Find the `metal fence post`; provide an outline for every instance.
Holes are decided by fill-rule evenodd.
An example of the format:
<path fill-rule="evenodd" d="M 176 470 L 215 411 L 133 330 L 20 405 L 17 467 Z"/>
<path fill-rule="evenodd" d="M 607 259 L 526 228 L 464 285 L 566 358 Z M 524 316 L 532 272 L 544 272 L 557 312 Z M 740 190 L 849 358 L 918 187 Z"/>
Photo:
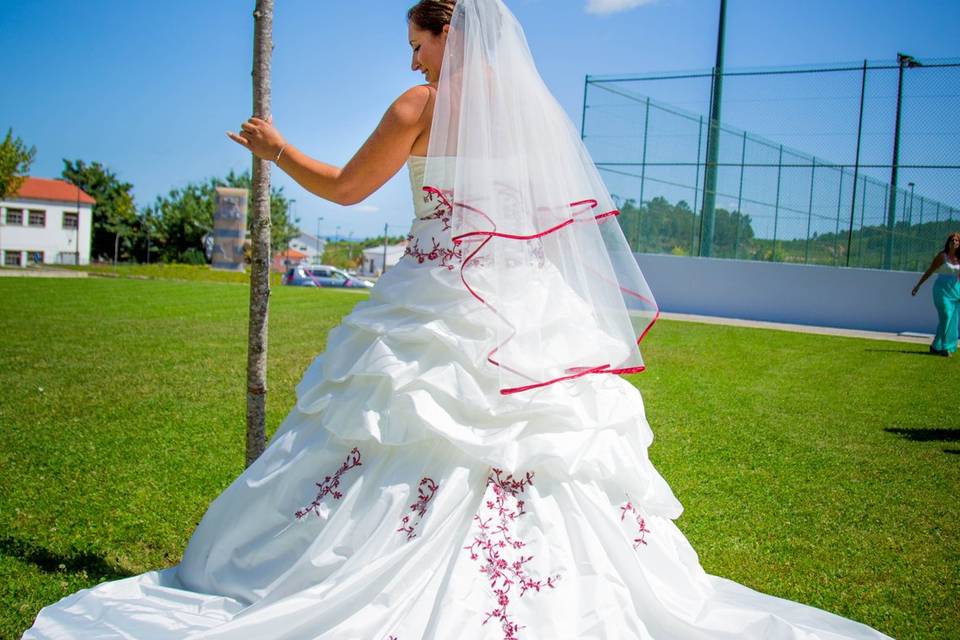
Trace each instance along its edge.
<path fill-rule="evenodd" d="M 744 130 L 742 140 L 741 162 L 739 182 L 737 208 L 737 213 L 734 244 L 734 259 L 738 258 L 738 250 L 740 230 L 743 220 L 743 216 L 741 207 L 742 205 L 743 181 L 744 177 L 745 153 L 747 138 L 746 132 Z"/>
<path fill-rule="evenodd" d="M 858 243 L 858 266 L 863 267 L 863 238 L 864 218 L 867 195 L 867 177 L 863 175 L 863 185 L 861 199 L 861 206 Z"/>
<path fill-rule="evenodd" d="M 810 192 L 808 206 L 808 221 L 806 234 L 805 255 L 804 264 L 809 264 L 809 254 L 812 214 L 814 191 L 814 185 L 816 162 L 815 156 L 812 161 L 810 187 Z"/>
<path fill-rule="evenodd" d="M 920 205 L 918 226 L 919 236 L 922 241 L 923 237 L 923 212 L 924 200 L 921 196 L 919 203 Z M 919 269 L 921 265 L 921 261 L 918 255 L 915 268 Z M 921 244 L 920 251 L 922 254 L 925 249 Z"/>
<path fill-rule="evenodd" d="M 773 240 L 771 258 L 771 262 L 776 262 L 776 247 L 779 209 L 782 168 L 783 145 L 781 144 L 779 148 L 778 171 L 774 218 L 774 225 Z"/>
<path fill-rule="evenodd" d="M 905 256 L 904 243 L 909 237 L 909 220 L 908 220 L 905 227 L 905 231 L 900 240 L 900 245 L 897 251 L 897 264 L 899 269 L 902 270 L 905 265 Z M 901 211 L 907 212 L 907 192 L 903 191 L 903 203 Z"/>
<path fill-rule="evenodd" d="M 650 97 L 646 98 L 642 156 L 641 163 L 641 180 L 639 202 L 638 216 L 636 232 L 636 251 L 640 252 L 641 230 L 641 226 L 643 218 L 643 203 L 645 180 L 646 161 L 647 153 L 647 143 L 650 103 Z"/>
<path fill-rule="evenodd" d="M 581 124 L 581 140 L 585 140 L 585 126 L 586 112 L 588 107 L 587 102 L 589 79 L 590 75 L 586 75 L 585 78 L 584 87 L 583 106 Z"/>
<path fill-rule="evenodd" d="M 905 192 L 905 205 L 907 212 L 907 232 L 905 237 L 907 248 L 906 247 L 904 266 L 908 269 L 912 263 L 913 237 L 912 219 L 914 186 L 914 182 L 909 182 L 910 194 L 909 204 L 907 205 Z"/>
<path fill-rule="evenodd" d="M 840 171 L 840 176 L 838 194 L 838 201 L 836 219 L 835 235 L 834 258 L 834 266 L 836 266 L 839 258 L 839 233 L 840 217 L 843 203 L 842 198 L 843 180 L 845 172 L 841 166 Z"/>
<path fill-rule="evenodd" d="M 697 227 L 696 220 L 696 203 L 699 197 L 699 186 L 702 144 L 703 122 L 703 117 L 700 115 L 698 126 L 698 146 L 696 160 L 696 175 L 694 187 L 694 196 L 693 200 L 694 204 L 692 208 L 694 218 L 691 223 L 691 255 L 697 255 L 700 253 L 696 249 L 696 231 Z"/>
<path fill-rule="evenodd" d="M 892 242 L 888 241 L 892 233 L 888 227 L 887 232 L 887 237 L 884 238 L 881 254 L 881 268 L 890 269 L 890 258 L 889 254 L 892 250 Z M 890 184 L 884 184 L 884 190 L 883 211 L 888 212 L 888 201 L 890 197 Z"/>
<path fill-rule="evenodd" d="M 857 141 L 856 147 L 854 172 L 853 181 L 853 191 L 851 199 L 850 224 L 848 232 L 846 266 L 850 266 L 851 247 L 855 207 L 857 192 L 857 180 L 859 173 L 859 169 L 861 145 L 865 92 L 865 86 L 867 74 L 867 60 L 864 60 L 862 72 L 861 90 L 859 111 Z"/>

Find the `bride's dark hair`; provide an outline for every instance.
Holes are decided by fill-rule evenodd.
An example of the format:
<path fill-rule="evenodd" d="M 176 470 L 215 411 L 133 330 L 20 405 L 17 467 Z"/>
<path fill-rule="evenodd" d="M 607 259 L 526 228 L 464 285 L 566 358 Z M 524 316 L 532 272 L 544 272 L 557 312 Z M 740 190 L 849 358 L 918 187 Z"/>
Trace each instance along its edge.
<path fill-rule="evenodd" d="M 415 24 L 418 28 L 429 31 L 436 36 L 441 34 L 444 26 L 450 24 L 456 0 L 421 0 L 407 11 L 407 19 Z"/>

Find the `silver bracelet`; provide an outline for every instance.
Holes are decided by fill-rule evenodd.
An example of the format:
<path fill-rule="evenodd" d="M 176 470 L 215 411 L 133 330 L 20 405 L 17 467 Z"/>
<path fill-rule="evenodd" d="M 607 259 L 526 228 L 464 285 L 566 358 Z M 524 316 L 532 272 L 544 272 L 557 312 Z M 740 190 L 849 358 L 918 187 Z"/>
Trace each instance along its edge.
<path fill-rule="evenodd" d="M 275 165 L 276 164 L 280 161 L 279 160 L 287 145 L 286 144 L 281 147 L 276 156 L 274 160 Z"/>

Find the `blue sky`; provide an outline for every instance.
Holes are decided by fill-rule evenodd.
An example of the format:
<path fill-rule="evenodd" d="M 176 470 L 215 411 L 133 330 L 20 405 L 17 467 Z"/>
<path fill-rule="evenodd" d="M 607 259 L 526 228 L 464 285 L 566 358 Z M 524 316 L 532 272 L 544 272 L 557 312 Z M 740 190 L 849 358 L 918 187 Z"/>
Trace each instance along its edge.
<path fill-rule="evenodd" d="M 44 177 L 59 177 L 63 158 L 102 162 L 132 184 L 141 207 L 172 188 L 249 166 L 249 155 L 223 135 L 249 116 L 251 101 L 252 0 L 219 0 L 150 2 L 125 0 L 0 0 L 0 28 L 7 60 L 4 100 L 0 101 L 0 128 L 9 128 L 39 150 L 31 173 Z M 410 71 L 404 14 L 409 2 L 378 0 L 339 2 L 316 0 L 276 0 L 273 103 L 274 119 L 288 140 L 315 157 L 338 165 L 346 162 L 375 126 L 390 101 L 421 78 Z M 585 76 L 710 68 L 714 60 L 718 0 L 506 0 L 523 25 L 542 76 L 579 127 Z M 730 68 L 891 59 L 901 50 L 922 59 L 960 56 L 960 3 L 955 0 L 732 0 L 728 1 L 726 67 Z M 361 205 L 345 208 L 320 201 L 279 172 L 274 178 L 296 202 L 295 211 L 304 229 L 313 232 L 321 215 L 321 235 L 377 236 L 389 222 L 391 234 L 404 234 L 413 214 L 405 170 Z"/>

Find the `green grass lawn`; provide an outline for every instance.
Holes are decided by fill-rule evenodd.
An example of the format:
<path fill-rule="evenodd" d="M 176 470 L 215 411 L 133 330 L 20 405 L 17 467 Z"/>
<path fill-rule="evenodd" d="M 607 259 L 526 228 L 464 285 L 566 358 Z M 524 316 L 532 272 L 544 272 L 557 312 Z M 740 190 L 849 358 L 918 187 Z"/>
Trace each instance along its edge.
<path fill-rule="evenodd" d="M 706 570 L 772 594 L 815 605 L 863 621 L 899 638 L 957 638 L 960 627 L 960 420 L 951 394 L 960 378 L 960 360 L 926 356 L 926 346 L 730 327 L 661 321 L 646 342 L 647 373 L 629 377 L 643 392 L 656 438 L 650 456 L 687 508 L 678 523 L 698 551 Z M 207 505 L 243 468 L 247 287 L 215 282 L 123 279 L 60 280 L 5 278 L 0 279 L 0 389 L 0 638 L 18 638 L 42 606 L 93 583 L 175 564 Z M 311 359 L 324 348 L 327 331 L 364 295 L 352 292 L 276 287 L 271 302 L 268 422 L 274 430 L 294 402 L 294 386 Z"/>
<path fill-rule="evenodd" d="M 65 267 L 60 265 L 55 268 L 83 271 L 91 275 L 105 277 L 112 277 L 216 282 L 227 282 L 249 284 L 249 273 L 214 269 L 208 265 L 170 264 L 163 263 L 145 264 L 128 264 L 122 263 L 117 265 L 105 264 L 94 264 Z M 270 272 L 271 285 L 279 286 L 281 274 Z"/>

